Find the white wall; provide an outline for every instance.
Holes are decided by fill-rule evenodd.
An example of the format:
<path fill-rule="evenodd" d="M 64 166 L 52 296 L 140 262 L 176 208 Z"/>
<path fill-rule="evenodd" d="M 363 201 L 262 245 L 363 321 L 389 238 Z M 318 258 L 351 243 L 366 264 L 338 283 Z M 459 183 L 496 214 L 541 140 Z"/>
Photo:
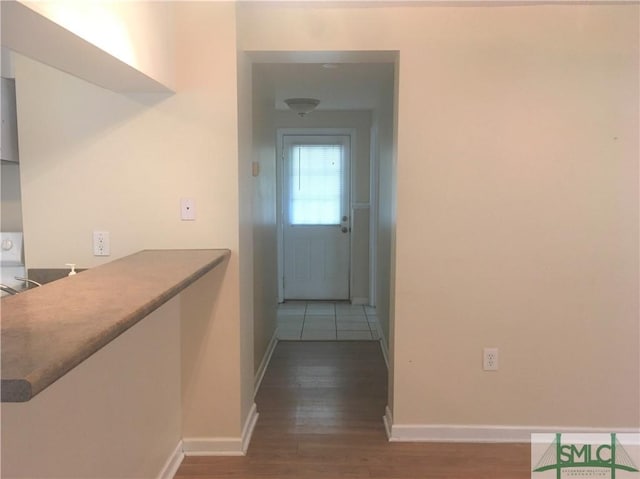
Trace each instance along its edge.
<path fill-rule="evenodd" d="M 213 437 L 222 438 L 239 438 L 240 411 L 241 399 L 240 376 L 241 361 L 240 354 L 240 332 L 237 318 L 232 318 L 226 315 L 222 307 L 226 298 L 234 293 L 226 280 L 229 273 L 229 264 L 214 269 L 182 293 L 180 316 L 181 320 L 182 418 L 182 431 L 187 451 L 197 441 L 209 442 Z"/>
<path fill-rule="evenodd" d="M 380 106 L 373 112 L 373 128 L 375 132 L 376 144 L 376 160 L 378 167 L 376 193 L 377 213 L 376 236 L 377 245 L 375 258 L 376 264 L 375 286 L 376 302 L 376 312 L 383 336 L 384 346 L 388 351 L 390 342 L 390 317 L 391 311 L 390 302 L 393 285 L 392 278 L 394 256 L 392 252 L 392 239 L 395 223 L 395 200 L 396 194 L 395 159 L 395 123 L 394 106 L 395 86 L 392 84 L 388 91 L 383 92 Z"/>
<path fill-rule="evenodd" d="M 638 29 L 639 5 L 415 6 L 340 6 L 243 4 L 239 7 L 240 47 L 252 51 L 318 51 L 399 50 L 398 95 L 396 260 L 393 307 L 393 425 L 507 425 L 633 427 L 640 426 L 638 286 Z M 484 346 L 500 347 L 501 370 L 495 374 L 481 371 L 481 353 Z"/>
<path fill-rule="evenodd" d="M 235 116 L 235 102 L 227 101 L 228 109 L 224 113 L 216 95 L 187 91 L 172 96 L 156 95 L 126 96 L 108 91 L 23 57 L 16 56 L 23 201 L 28 267 L 57 267 L 70 261 L 90 267 L 144 248 L 193 247 L 223 247 L 237 242 L 237 209 L 229 199 L 237 195 L 237 166 L 227 158 L 236 156 L 236 126 L 221 121 L 219 115 L 225 113 Z M 95 229 L 103 229 L 111 232 L 111 257 L 92 257 L 91 232 Z M 197 219 L 192 222 L 180 221 L 179 206 L 181 197 L 195 198 Z M 54 249 L 47 246 L 50 236 L 59 238 Z M 220 85 L 221 92 L 230 87 Z M 210 73 L 218 79 L 216 71 Z"/>
<path fill-rule="evenodd" d="M 255 385 L 255 365 L 257 361 L 254 357 L 255 342 L 254 337 L 255 299 L 254 236 L 256 220 L 253 210 L 255 181 L 252 175 L 252 163 L 254 159 L 253 132 L 252 66 L 249 58 L 242 52 L 237 51 L 237 98 L 238 118 L 237 122 L 238 134 L 238 179 L 239 231 L 240 289 L 239 307 L 240 317 L 240 354 L 242 359 L 240 364 L 241 392 L 241 418 L 247 418 L 254 404 L 253 400 Z"/>
<path fill-rule="evenodd" d="M 253 181 L 253 219 L 254 267 L 254 339 L 255 343 L 254 358 L 256 373 L 260 366 L 276 331 L 276 317 L 278 294 L 277 245 L 276 192 L 276 154 L 274 122 L 274 95 L 272 87 L 260 73 L 260 65 L 254 64 L 252 68 L 253 142 L 253 160 L 258 162 L 259 174 Z"/>
<path fill-rule="evenodd" d="M 26 403 L 2 403 L 2 477 L 7 479 L 45 477 L 88 479 L 121 478 L 156 478 L 181 440 L 180 355 L 180 297 L 165 304 Z"/>
<path fill-rule="evenodd" d="M 495 424 L 565 426 L 638 427 L 640 420 L 638 289 L 638 183 L 638 141 L 638 79 L 638 7 L 549 6 L 536 8 L 480 9 L 465 14 L 445 14 L 453 31 L 464 32 L 446 49 L 425 38 L 423 49 L 401 49 L 398 132 L 398 210 L 396 279 L 394 419 L 400 424 Z M 498 346 L 501 353 L 501 372 L 494 374 L 480 371 L 482 347 Z M 447 369 L 438 367 L 446 357 Z M 607 359 L 601 360 L 604 343 Z M 476 397 L 492 398 L 478 403 Z M 431 26 L 432 18 L 421 18 Z"/>

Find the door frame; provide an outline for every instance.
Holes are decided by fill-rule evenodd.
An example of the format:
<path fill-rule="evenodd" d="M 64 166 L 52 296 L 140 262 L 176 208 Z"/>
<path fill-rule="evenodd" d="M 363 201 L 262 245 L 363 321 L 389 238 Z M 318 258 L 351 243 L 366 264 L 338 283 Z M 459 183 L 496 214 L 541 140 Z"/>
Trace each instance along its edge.
<path fill-rule="evenodd" d="M 352 194 L 354 182 L 353 174 L 354 168 L 354 158 L 356 158 L 356 128 L 277 128 L 276 157 L 276 211 L 277 233 L 277 256 L 278 302 L 282 303 L 284 299 L 284 232 L 283 221 L 284 217 L 283 204 L 284 164 L 284 136 L 350 136 L 349 186 L 350 190 L 349 201 L 349 220 L 352 225 L 353 215 L 353 199 Z M 351 252 L 353 247 L 353 236 L 349 235 L 349 247 L 350 251 L 349 258 L 349 299 L 350 301 L 353 288 L 353 256 Z"/>

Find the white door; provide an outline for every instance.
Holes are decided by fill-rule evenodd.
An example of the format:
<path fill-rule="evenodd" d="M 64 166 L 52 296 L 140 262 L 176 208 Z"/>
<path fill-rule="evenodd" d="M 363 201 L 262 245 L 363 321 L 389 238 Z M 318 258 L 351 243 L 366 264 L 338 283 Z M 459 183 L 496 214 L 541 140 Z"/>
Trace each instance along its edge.
<path fill-rule="evenodd" d="M 335 136 L 311 136 L 283 135 L 283 230 L 284 272 L 284 299 L 331 300 L 349 300 L 350 232 L 349 204 L 350 137 L 345 135 Z"/>

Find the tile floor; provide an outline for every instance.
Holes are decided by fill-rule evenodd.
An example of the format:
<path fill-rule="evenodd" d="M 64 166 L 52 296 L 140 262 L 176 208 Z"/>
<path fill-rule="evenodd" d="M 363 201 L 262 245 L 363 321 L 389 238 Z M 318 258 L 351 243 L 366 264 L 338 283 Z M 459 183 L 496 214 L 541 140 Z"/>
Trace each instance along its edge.
<path fill-rule="evenodd" d="M 361 305 L 354 305 L 344 302 L 316 302 L 295 301 L 279 304 L 277 317 L 278 325 L 278 339 L 283 340 L 378 340 L 380 337 L 377 317 L 375 308 Z"/>

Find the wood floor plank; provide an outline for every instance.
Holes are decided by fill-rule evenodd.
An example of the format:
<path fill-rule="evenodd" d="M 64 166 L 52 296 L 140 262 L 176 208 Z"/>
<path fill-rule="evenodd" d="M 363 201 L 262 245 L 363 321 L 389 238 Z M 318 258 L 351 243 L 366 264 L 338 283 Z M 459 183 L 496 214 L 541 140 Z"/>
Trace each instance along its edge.
<path fill-rule="evenodd" d="M 384 479 L 529 479 L 530 448 L 528 444 L 394 443 L 387 442 L 382 420 L 387 399 L 387 374 L 378 343 L 370 341 L 336 342 L 279 342 L 255 400 L 260 414 L 247 455 L 243 457 L 185 457 L 174 479 L 287 479 L 379 478 Z"/>

